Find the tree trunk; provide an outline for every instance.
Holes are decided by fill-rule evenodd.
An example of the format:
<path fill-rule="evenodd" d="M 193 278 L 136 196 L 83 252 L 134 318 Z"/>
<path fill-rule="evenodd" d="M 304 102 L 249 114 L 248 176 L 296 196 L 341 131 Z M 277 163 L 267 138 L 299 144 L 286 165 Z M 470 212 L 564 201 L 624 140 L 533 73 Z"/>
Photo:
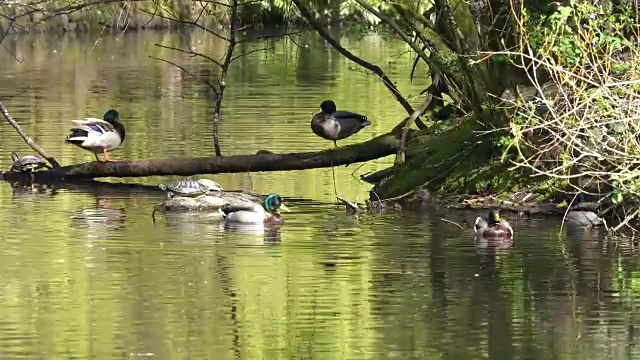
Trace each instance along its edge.
<path fill-rule="evenodd" d="M 92 162 L 35 172 L 35 181 L 78 180 L 105 177 L 134 177 L 179 175 L 186 176 L 200 174 L 208 174 L 299 170 L 344 165 L 372 160 L 394 154 L 399 150 L 399 135 L 395 133 L 388 133 L 365 142 L 347 146 L 315 152 L 277 154 L 267 153 L 256 155 L 239 155 L 220 157 L 179 158 L 102 162 Z M 25 173 L 4 172 L 0 174 L 2 180 L 11 181 L 29 181 L 30 175 Z"/>

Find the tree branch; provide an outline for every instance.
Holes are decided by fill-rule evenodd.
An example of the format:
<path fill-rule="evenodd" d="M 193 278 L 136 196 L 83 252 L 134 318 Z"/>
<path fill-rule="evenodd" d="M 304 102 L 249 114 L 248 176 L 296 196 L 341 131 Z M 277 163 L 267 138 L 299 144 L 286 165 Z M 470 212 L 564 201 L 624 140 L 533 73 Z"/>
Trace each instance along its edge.
<path fill-rule="evenodd" d="M 190 57 L 197 57 L 195 56 L 201 57 L 223 68 L 223 64 L 207 55 L 201 53 L 195 52 L 191 50 L 187 50 L 175 47 L 167 46 L 156 43 L 153 45 L 155 46 L 166 49 L 178 51 L 187 54 L 192 56 Z"/>
<path fill-rule="evenodd" d="M 179 65 L 174 62 L 164 59 L 152 56 L 149 55 L 149 58 L 167 63 L 174 66 L 178 68 L 184 72 L 188 75 L 196 79 L 201 81 L 207 85 L 216 95 L 218 94 L 218 90 L 216 88 L 212 83 L 205 79 L 201 77 L 195 75 L 180 65 Z"/>
<path fill-rule="evenodd" d="M 105 177 L 134 177 L 180 175 L 185 176 L 200 174 L 210 174 L 299 170 L 330 167 L 368 161 L 394 154 L 399 147 L 398 133 L 388 133 L 365 142 L 357 144 L 315 152 L 279 154 L 265 153 L 258 155 L 239 155 L 219 157 L 178 158 L 107 162 L 92 162 L 68 166 L 50 170 L 45 170 L 34 172 L 36 181 L 44 182 L 48 181 L 65 180 L 69 181 Z M 27 180 L 26 174 L 6 172 L 0 174 L 1 178 L 8 181 L 19 179 Z"/>
<path fill-rule="evenodd" d="M 161 14 L 155 13 L 154 17 L 155 16 L 174 22 L 189 25 L 194 26 L 216 37 L 225 41 L 229 42 L 229 39 L 224 36 L 217 33 L 202 25 L 201 25 L 194 21 L 190 21 L 184 20 L 174 17 L 168 17 Z M 144 9 L 140 8 L 139 10 L 150 15 L 154 15 L 152 13 Z"/>
<path fill-rule="evenodd" d="M 275 48 L 273 47 L 268 47 L 264 48 L 261 48 L 248 51 L 237 55 L 232 57 L 230 61 L 231 62 L 235 61 L 236 60 L 239 58 L 249 55 L 249 54 L 261 51 L 272 50 Z"/>
<path fill-rule="evenodd" d="M 294 3 L 299 10 L 302 16 L 315 28 L 319 35 L 323 37 L 329 44 L 341 54 L 350 60 L 376 74 L 383 82 L 397 101 L 401 104 L 408 114 L 412 114 L 414 110 L 408 102 L 402 95 L 395 85 L 381 68 L 377 65 L 372 64 L 361 58 L 355 55 L 340 45 L 315 19 L 308 8 L 299 0 L 293 0 Z M 421 130 L 427 127 L 418 119 L 416 123 Z"/>
<path fill-rule="evenodd" d="M 378 11 L 371 6 L 363 0 L 354 0 L 359 4 L 368 11 L 390 26 L 400 37 L 403 41 L 409 45 L 424 62 L 428 65 L 431 70 L 440 73 L 442 73 L 435 62 L 431 61 L 427 55 L 416 45 L 398 25 L 394 20 Z"/>
<path fill-rule="evenodd" d="M 60 164 L 52 157 L 47 154 L 39 145 L 28 136 L 24 132 L 17 122 L 15 122 L 4 105 L 4 104 L 0 102 L 0 110 L 7 121 L 17 132 L 28 145 L 41 156 L 45 158 L 53 167 L 55 169 L 60 168 Z"/>
<path fill-rule="evenodd" d="M 217 92 L 213 123 L 213 143 L 216 156 L 222 156 L 222 155 L 219 143 L 219 129 L 220 115 L 224 93 L 226 86 L 226 79 L 227 73 L 233 59 L 233 54 L 237 41 L 236 43 L 238 24 L 238 0 L 232 0 L 230 20 L 230 24 L 229 41 L 225 58 L 222 67 L 221 73 L 218 84 L 218 94 Z"/>

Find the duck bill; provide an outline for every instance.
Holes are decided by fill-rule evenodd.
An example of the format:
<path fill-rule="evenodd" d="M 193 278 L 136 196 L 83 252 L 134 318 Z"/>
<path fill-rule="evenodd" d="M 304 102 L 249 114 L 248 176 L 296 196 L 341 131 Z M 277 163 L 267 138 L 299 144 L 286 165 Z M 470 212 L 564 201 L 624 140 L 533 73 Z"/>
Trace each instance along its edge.
<path fill-rule="evenodd" d="M 282 204 L 281 203 L 280 209 L 285 211 L 287 212 L 291 212 L 291 211 L 286 205 Z"/>

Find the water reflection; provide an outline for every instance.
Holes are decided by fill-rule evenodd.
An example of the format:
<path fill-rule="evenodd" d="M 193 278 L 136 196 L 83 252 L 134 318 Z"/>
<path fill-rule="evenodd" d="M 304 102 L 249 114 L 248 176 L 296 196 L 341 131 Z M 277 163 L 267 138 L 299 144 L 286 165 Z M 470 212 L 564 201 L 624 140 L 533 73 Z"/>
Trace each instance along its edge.
<path fill-rule="evenodd" d="M 126 210 L 113 204 L 113 200 L 109 197 L 97 197 L 95 205 L 81 210 L 80 213 L 71 217 L 72 226 L 78 229 L 85 230 L 88 238 L 106 238 L 115 236 L 119 237 L 118 231 L 124 227 L 126 215 Z"/>
<path fill-rule="evenodd" d="M 104 184 L 65 184 L 59 188 L 0 185 L 0 230 L 4 236 L 0 254 L 0 358 L 183 358 L 246 359 L 269 358 L 387 359 L 436 358 L 464 359 L 637 358 L 637 251 L 633 244 L 604 238 L 602 229 L 561 228 L 558 219 L 510 219 L 516 233 L 512 244 L 474 242 L 471 229 L 478 212 L 431 209 L 426 214 L 398 211 L 348 216 L 343 206 L 335 205 L 331 169 L 313 171 L 215 175 L 225 189 L 272 193 L 308 200 L 295 201 L 281 228 L 237 228 L 201 214 L 168 214 L 154 224 L 150 214 L 165 195 L 154 184 L 170 182 L 170 178 L 134 179 L 151 187 Z M 71 118 L 121 107 L 129 136 L 116 158 L 203 156 L 211 153 L 211 127 L 206 88 L 175 69 L 149 60 L 149 52 L 173 56 L 148 46 L 156 42 L 171 45 L 180 41 L 176 34 L 146 34 L 107 36 L 88 52 L 95 40 L 82 37 L 14 42 L 11 46 L 25 62 L 15 63 L 0 53 L 1 96 L 26 131 L 65 164 L 87 160 L 85 153 L 64 146 L 60 132 Z M 319 102 L 328 96 L 354 110 L 374 113 L 372 130 L 344 143 L 356 142 L 386 131 L 405 116 L 376 79 L 352 70 L 349 64 L 311 37 L 300 40 L 310 48 L 301 49 L 283 40 L 272 40 L 275 50 L 240 59 L 231 73 L 222 126 L 224 154 L 323 149 L 327 145 L 312 135 L 308 123 Z M 401 45 L 368 36 L 360 42 L 343 39 L 344 46 L 381 65 L 404 51 Z M 364 198 L 369 187 L 351 176 L 352 168 L 336 168 L 339 191 L 348 199 Z M 412 59 L 401 56 L 389 72 L 405 93 L 417 93 L 424 84 L 412 84 L 404 77 Z M 7 153 L 25 147 L 12 130 L 0 125 L 0 151 Z M 181 41 L 213 52 L 220 51 L 215 42 L 195 36 Z M 178 58 L 193 70 L 214 77 L 206 64 Z M 366 165 L 360 172 L 375 171 L 393 159 Z"/>

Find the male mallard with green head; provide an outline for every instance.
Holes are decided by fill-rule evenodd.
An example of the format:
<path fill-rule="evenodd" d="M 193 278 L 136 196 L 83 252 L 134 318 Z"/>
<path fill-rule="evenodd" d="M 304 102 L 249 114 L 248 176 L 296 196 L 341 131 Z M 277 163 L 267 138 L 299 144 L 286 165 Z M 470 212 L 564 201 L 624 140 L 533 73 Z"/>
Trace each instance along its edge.
<path fill-rule="evenodd" d="M 125 129 L 123 125 L 119 120 L 119 113 L 115 110 L 111 109 L 104 114 L 103 120 L 95 118 L 88 118 L 81 120 L 71 120 L 76 125 L 72 127 L 71 132 L 64 141 L 89 151 L 93 153 L 97 161 L 100 161 L 97 154 L 103 152 L 104 161 L 109 162 L 114 161 L 109 159 L 108 152 L 112 151 L 121 146 L 125 138 Z"/>
<path fill-rule="evenodd" d="M 489 238 L 512 238 L 514 234 L 514 231 L 508 222 L 499 216 L 499 212 L 496 208 L 495 210 L 490 210 L 487 219 L 480 216 L 476 219 L 474 226 L 474 235 L 478 237 Z"/>
<path fill-rule="evenodd" d="M 320 107 L 322 111 L 314 115 L 311 122 L 311 128 L 314 134 L 320 137 L 334 142 L 335 147 L 337 147 L 337 140 L 344 139 L 358 132 L 365 127 L 371 125 L 366 116 L 348 111 L 337 111 L 335 103 L 331 100 L 326 100 L 321 103 Z"/>
<path fill-rule="evenodd" d="M 224 204 L 219 210 L 220 213 L 225 221 L 237 223 L 247 223 L 256 224 L 260 223 L 273 224 L 281 224 L 283 219 L 279 212 L 279 209 L 290 211 L 284 204 L 280 195 L 276 194 L 270 194 L 263 200 L 262 204 L 248 201 L 240 204 Z"/>

